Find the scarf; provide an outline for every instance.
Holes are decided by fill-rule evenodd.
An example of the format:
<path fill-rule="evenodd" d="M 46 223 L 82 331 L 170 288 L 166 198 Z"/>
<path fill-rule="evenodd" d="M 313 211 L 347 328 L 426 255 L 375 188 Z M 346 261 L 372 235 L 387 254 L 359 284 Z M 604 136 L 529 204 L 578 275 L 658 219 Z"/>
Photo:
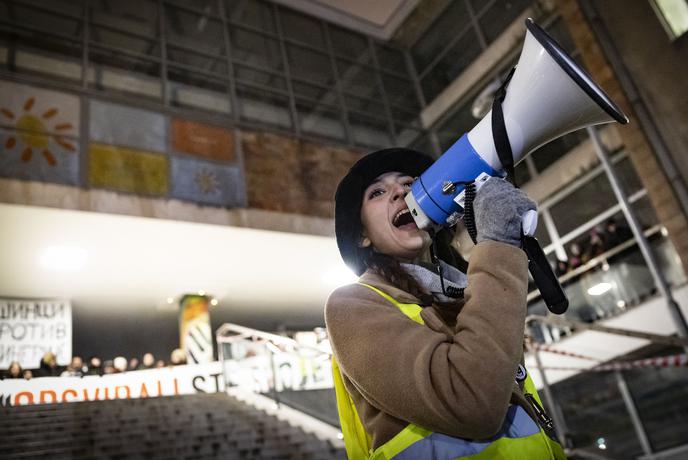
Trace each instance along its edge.
<path fill-rule="evenodd" d="M 455 302 L 457 299 L 443 295 L 440 277 L 434 266 L 427 266 L 414 264 L 402 263 L 401 266 L 404 271 L 416 280 L 422 289 L 426 292 L 434 295 L 440 302 Z M 440 260 L 445 287 L 452 286 L 456 288 L 465 288 L 467 285 L 467 275 L 456 268 Z"/>

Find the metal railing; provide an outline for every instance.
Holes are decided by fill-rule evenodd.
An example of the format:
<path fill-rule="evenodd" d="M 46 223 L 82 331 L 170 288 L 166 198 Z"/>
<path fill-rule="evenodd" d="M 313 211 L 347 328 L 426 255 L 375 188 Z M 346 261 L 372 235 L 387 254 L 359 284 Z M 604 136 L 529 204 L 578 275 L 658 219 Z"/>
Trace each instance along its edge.
<path fill-rule="evenodd" d="M 236 387 L 264 395 L 273 399 L 277 405 L 285 404 L 336 427 L 338 420 L 334 396 L 331 361 L 332 352 L 326 339 L 318 344 L 305 344 L 290 338 L 233 324 L 223 324 L 216 332 L 219 359 L 222 365 L 222 371 L 226 389 Z"/>
<path fill-rule="evenodd" d="M 569 299 L 569 308 L 564 317 L 580 325 L 592 323 L 620 315 L 657 296 L 659 292 L 650 270 L 645 262 L 634 238 L 631 238 L 559 277 L 560 282 Z M 663 236 L 661 226 L 657 225 L 645 231 L 667 280 L 671 286 L 676 287 L 686 284 L 686 277 L 669 240 Z M 580 329 L 564 326 L 560 323 L 551 322 L 545 327 L 533 329 L 535 339 L 541 342 L 549 343 Z M 538 290 L 528 293 L 529 314 L 545 314 L 546 308 Z"/>

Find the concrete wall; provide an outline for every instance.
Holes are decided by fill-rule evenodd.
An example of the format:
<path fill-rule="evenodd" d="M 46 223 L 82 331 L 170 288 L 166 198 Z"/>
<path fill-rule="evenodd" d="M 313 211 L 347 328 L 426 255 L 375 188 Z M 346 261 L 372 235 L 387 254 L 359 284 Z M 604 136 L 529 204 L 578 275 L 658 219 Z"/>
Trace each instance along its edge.
<path fill-rule="evenodd" d="M 193 111 L 182 114 L 148 106 L 144 109 L 45 86 L 1 81 L 0 97 L 0 202 L 152 217 L 329 236 L 333 234 L 334 191 L 339 180 L 361 155 L 362 151 L 330 145 L 324 142 L 302 140 L 286 134 L 253 131 L 243 128 L 228 128 L 229 120 L 215 117 L 213 125 L 197 120 Z M 38 117 L 51 106 L 59 123 L 70 128 L 68 133 L 50 131 L 51 123 L 28 127 L 21 123 L 21 115 L 34 113 Z M 51 165 L 41 157 L 38 145 L 44 137 L 54 158 Z"/>
<path fill-rule="evenodd" d="M 688 130 L 685 126 L 688 122 L 688 86 L 684 77 L 688 74 L 688 36 L 685 35 L 672 42 L 662 26 L 649 1 L 634 1 L 622 2 L 595 0 L 594 5 L 609 32 L 620 55 L 665 141 L 685 182 L 688 178 Z"/>
<path fill-rule="evenodd" d="M 360 156 L 359 152 L 314 143 L 263 132 L 242 132 L 242 138 L 248 199 L 249 207 L 254 208 L 328 218 L 334 218 L 333 198 L 339 180 Z"/>
<path fill-rule="evenodd" d="M 581 57 L 592 77 L 610 96 L 630 118 L 631 122 L 624 126 L 614 125 L 636 170 L 661 223 L 668 230 L 668 235 L 682 262 L 684 270 L 688 269 L 688 240 L 685 236 L 688 232 L 688 221 L 668 178 L 649 142 L 646 134 L 640 125 L 632 104 L 620 83 L 619 78 L 614 72 L 599 42 L 576 0 L 557 0 L 553 3 L 564 21 L 577 48 L 581 53 Z M 624 5 L 639 2 L 623 2 Z M 641 34 L 642 28 L 634 33 Z M 645 20 L 652 19 L 645 16 Z"/>

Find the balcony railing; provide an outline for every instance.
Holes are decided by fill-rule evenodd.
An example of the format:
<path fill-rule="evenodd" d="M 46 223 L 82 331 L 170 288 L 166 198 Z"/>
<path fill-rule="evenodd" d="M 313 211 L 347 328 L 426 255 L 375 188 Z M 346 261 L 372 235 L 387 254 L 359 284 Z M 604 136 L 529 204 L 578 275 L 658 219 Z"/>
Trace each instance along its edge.
<path fill-rule="evenodd" d="M 560 282 L 569 299 L 569 308 L 564 316 L 576 321 L 592 322 L 620 315 L 657 294 L 657 288 L 651 273 L 640 251 L 635 238 L 631 238 L 559 277 Z M 670 286 L 675 287 L 686 283 L 687 279 L 673 245 L 664 235 L 661 226 L 657 225 L 645 231 L 645 235 Z M 531 332 L 537 341 L 547 343 L 558 341 L 561 337 L 574 332 L 569 328 L 561 328 L 550 326 L 533 328 Z M 543 315 L 548 312 L 538 290 L 534 289 L 528 295 L 528 313 Z"/>
<path fill-rule="evenodd" d="M 223 376 L 226 388 L 236 387 L 272 398 L 278 405 L 282 403 L 333 426 L 339 426 L 333 383 L 331 361 L 332 352 L 324 331 L 319 336 L 312 332 L 307 333 L 311 339 L 309 343 L 233 324 L 226 323 L 221 326 L 216 333 L 220 361 L 222 365 Z"/>

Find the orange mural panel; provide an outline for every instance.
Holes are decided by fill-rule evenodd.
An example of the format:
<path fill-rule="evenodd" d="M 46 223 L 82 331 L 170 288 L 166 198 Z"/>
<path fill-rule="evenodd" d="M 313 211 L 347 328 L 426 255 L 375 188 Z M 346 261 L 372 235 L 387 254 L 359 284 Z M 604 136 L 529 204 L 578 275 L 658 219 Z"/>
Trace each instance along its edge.
<path fill-rule="evenodd" d="M 190 154 L 221 161 L 234 161 L 234 150 L 233 135 L 231 131 L 223 128 L 180 119 L 172 119 L 171 129 L 173 149 L 179 152 Z"/>

